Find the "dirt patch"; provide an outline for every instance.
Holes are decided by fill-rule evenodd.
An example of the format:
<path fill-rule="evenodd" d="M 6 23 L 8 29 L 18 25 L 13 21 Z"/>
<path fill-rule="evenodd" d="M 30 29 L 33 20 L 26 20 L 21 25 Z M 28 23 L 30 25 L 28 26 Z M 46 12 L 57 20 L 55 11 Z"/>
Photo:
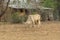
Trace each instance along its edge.
<path fill-rule="evenodd" d="M 26 25 L 20 24 L 6 24 L 2 25 L 4 24 L 0 25 L 0 40 L 60 40 L 60 22 L 42 22 L 41 26 L 39 28 L 35 27 L 31 27 L 27 26 L 26 28 Z"/>

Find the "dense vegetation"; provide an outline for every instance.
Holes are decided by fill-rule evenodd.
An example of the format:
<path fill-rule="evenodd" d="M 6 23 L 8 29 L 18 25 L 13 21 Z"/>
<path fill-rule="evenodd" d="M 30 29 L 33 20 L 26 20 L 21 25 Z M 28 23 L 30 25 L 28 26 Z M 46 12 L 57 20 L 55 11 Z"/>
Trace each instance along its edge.
<path fill-rule="evenodd" d="M 57 19 L 59 15 L 59 20 L 60 18 L 60 0 L 44 0 L 42 4 L 41 5 L 45 7 L 52 8 L 54 13 L 54 17 Z M 3 8 L 4 1 L 0 0 L 0 7 L 1 5 L 0 10 L 0 19 L 5 13 L 5 12 L 8 8 L 8 7 L 10 0 L 6 3 L 6 6 L 4 10 L 2 10 Z M 18 17 L 18 14 L 17 16 L 18 12 L 17 14 L 16 13 L 12 15 L 12 20 L 15 22 L 20 22 L 25 21 L 24 16 L 22 17 Z M 20 5 L 19 2 L 20 4 L 19 0 L 15 1 L 13 1 L 13 5 L 14 4 L 17 2 L 18 7 Z M 26 2 L 29 3 L 29 2 L 30 1 Z M 24 3 L 23 1 L 22 3 Z M 32 14 L 34 14 L 33 12 Z M 42 0 L 40 0 L 40 1 L 41 1 Z M 35 2 L 35 1 L 34 0 L 34 2 Z"/>

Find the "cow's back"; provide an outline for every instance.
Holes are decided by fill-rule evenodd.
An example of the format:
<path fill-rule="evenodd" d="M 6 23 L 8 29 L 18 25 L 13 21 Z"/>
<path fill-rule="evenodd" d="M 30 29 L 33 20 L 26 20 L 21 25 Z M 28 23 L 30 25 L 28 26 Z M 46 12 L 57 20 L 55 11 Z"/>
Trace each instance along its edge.
<path fill-rule="evenodd" d="M 36 15 L 29 15 L 32 19 L 36 20 L 40 19 L 40 15 L 38 14 L 34 14 Z"/>

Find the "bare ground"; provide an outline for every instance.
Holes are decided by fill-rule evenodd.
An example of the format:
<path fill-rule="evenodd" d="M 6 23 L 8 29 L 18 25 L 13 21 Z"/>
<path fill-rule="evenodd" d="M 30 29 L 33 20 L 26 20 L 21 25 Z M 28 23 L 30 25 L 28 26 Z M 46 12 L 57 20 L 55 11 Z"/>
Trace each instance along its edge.
<path fill-rule="evenodd" d="M 60 40 L 60 22 L 42 22 L 41 26 L 39 28 L 35 27 L 30 27 L 28 24 L 28 26 L 21 24 L 3 24 L 5 25 L 1 24 L 0 25 L 0 40 Z"/>

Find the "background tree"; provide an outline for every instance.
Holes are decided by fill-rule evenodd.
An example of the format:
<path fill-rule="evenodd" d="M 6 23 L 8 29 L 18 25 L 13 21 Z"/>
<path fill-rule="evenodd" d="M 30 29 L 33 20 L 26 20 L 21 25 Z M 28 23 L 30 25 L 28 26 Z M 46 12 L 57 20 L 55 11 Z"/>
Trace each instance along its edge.
<path fill-rule="evenodd" d="M 1 18 L 5 13 L 8 7 L 8 5 L 10 1 L 11 0 L 8 0 L 8 1 L 5 5 L 5 0 L 0 0 L 0 21 L 1 19 Z M 7 0 L 6 0 L 6 1 L 7 1 Z"/>
<path fill-rule="evenodd" d="M 44 3 L 42 5 L 46 7 L 55 8 L 56 8 L 56 1 L 52 0 L 44 0 Z"/>
<path fill-rule="evenodd" d="M 60 0 L 54 0 L 57 2 L 57 6 L 56 10 L 58 11 L 59 21 L 60 19 Z"/>

